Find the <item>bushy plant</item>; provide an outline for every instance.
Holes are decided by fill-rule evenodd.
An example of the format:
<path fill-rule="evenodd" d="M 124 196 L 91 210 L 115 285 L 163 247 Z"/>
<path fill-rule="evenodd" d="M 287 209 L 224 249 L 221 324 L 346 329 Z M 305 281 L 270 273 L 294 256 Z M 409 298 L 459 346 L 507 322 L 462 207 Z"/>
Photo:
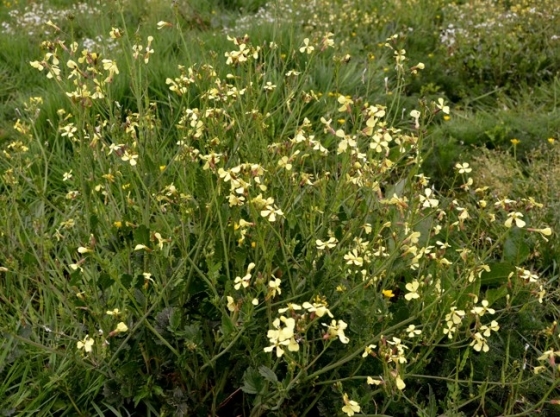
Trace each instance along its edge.
<path fill-rule="evenodd" d="M 546 208 L 544 214 L 545 221 L 557 230 L 560 224 L 558 200 L 556 197 L 559 193 L 557 178 L 559 174 L 560 160 L 558 141 L 554 138 L 549 138 L 545 141 L 541 141 L 540 146 L 525 154 L 523 162 L 515 156 L 513 143 L 510 150 L 499 152 L 491 152 L 487 150 L 482 150 L 474 157 L 472 162 L 475 168 L 479 173 L 479 180 L 481 184 L 491 187 L 497 194 L 515 197 L 530 195 L 539 195 L 541 201 Z M 543 259 L 543 268 L 556 268 L 556 259 L 558 259 L 558 249 L 556 244 L 552 244 L 541 254 Z"/>
<path fill-rule="evenodd" d="M 498 88 L 503 88 L 514 91 L 518 89 L 520 83 L 534 84 L 558 75 L 560 67 L 560 34 L 558 30 L 560 19 L 560 9 L 557 2 L 521 0 L 513 1 L 478 0 L 448 4 L 443 10 L 443 25 L 440 39 L 447 56 L 445 60 L 448 71 L 460 79 L 465 88 L 476 90 L 477 94 L 483 94 Z M 468 90 L 461 92 L 462 96 L 473 95 Z"/>
<path fill-rule="evenodd" d="M 409 61 L 398 34 L 383 41 L 385 55 L 378 66 L 351 57 L 333 33 L 312 30 L 304 37 L 292 32 L 290 45 L 255 36 L 227 36 L 225 51 L 222 40 L 191 42 L 182 31 L 183 19 L 155 22 L 143 32 L 128 28 L 123 9 L 109 34 L 119 47 L 103 53 L 64 39 L 64 32 L 43 43 L 44 53 L 30 64 L 56 87 L 50 95 L 28 97 L 1 158 L 0 238 L 5 251 L 0 255 L 1 293 L 0 407 L 9 413 L 49 415 L 297 415 L 318 414 L 449 415 L 553 413 L 558 383 L 558 334 L 554 273 L 540 260 L 554 236 L 545 208 L 532 196 L 495 194 L 491 188 L 480 184 L 468 162 L 455 163 L 450 190 L 438 193 L 420 169 L 427 126 L 451 111 L 444 99 L 421 101 L 415 110 L 401 108 L 406 86 L 425 65 Z M 164 79 L 158 61 L 170 38 L 192 52 L 193 59 L 168 68 Z"/>

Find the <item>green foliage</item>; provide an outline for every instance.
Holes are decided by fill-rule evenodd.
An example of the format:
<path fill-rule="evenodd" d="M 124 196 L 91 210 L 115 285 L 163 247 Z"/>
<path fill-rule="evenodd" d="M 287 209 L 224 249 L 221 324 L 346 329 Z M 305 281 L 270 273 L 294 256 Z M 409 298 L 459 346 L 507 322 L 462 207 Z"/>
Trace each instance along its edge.
<path fill-rule="evenodd" d="M 438 84 L 423 79 L 419 50 L 437 46 L 429 25 L 440 25 L 441 2 L 402 2 L 424 12 L 403 14 L 401 6 L 374 2 L 175 2 L 122 2 L 108 6 L 98 22 L 62 13 L 63 2 L 57 2 L 61 18 L 46 25 L 53 32 L 29 35 L 41 51 L 19 39 L 14 50 L 1 52 L 6 66 L 20 53 L 25 66 L 20 75 L 0 72 L 25 88 L 18 96 L 10 87 L 0 93 L 9 99 L 0 166 L 0 305 L 0 407 L 6 414 L 69 415 L 375 415 L 554 415 L 558 384 L 556 359 L 559 348 L 556 271 L 558 225 L 553 176 L 533 195 L 523 171 L 517 180 L 501 183 L 483 173 L 484 161 L 459 159 L 452 145 L 487 140 L 506 145 L 520 124 L 482 122 L 478 134 L 449 109 Z M 398 31 L 406 22 L 417 22 L 425 40 Z M 529 154 L 533 173 L 545 174 L 544 155 Z M 245 17 L 222 33 L 214 31 L 241 9 Z M 436 160 L 441 178 L 429 179 L 421 168 Z M 436 136 L 441 131 L 452 139 L 444 147 Z M 285 19 L 257 23 L 269 13 Z M 504 156 L 504 172 L 518 163 Z M 85 38 L 101 35 L 98 42 L 84 46 Z"/>
<path fill-rule="evenodd" d="M 554 1 L 542 1 L 537 3 L 530 1 L 513 2 L 486 0 L 479 0 L 462 4 L 450 4 L 443 9 L 444 20 L 441 36 L 443 45 L 447 48 L 446 64 L 449 71 L 453 71 L 467 88 L 476 90 L 478 94 L 500 87 L 515 91 L 521 83 L 533 84 L 556 76 L 560 67 L 558 59 L 560 44 L 554 34 L 560 18 L 560 10 Z"/>

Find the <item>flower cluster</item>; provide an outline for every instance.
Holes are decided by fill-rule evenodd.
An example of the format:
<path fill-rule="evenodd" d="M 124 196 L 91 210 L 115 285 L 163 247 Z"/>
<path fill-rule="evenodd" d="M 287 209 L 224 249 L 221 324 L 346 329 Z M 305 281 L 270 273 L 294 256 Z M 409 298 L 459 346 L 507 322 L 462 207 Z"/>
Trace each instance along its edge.
<path fill-rule="evenodd" d="M 335 320 L 325 301 L 321 300 L 317 300 L 314 302 L 305 302 L 301 305 L 289 303 L 286 307 L 278 309 L 279 315 L 290 311 L 291 317 L 281 315 L 272 322 L 273 329 L 268 331 L 267 336 L 269 340 L 270 346 L 264 348 L 265 352 L 271 352 L 275 349 L 277 357 L 283 357 L 286 348 L 291 352 L 298 352 L 300 349 L 299 343 L 306 343 L 305 335 L 311 325 L 315 323 L 317 318 L 321 318 L 326 315 L 332 319 L 330 323 L 321 323 L 327 329 L 323 334 L 323 340 L 329 340 L 337 338 L 342 344 L 348 344 L 350 340 L 345 333 L 348 324 L 341 320 Z"/>

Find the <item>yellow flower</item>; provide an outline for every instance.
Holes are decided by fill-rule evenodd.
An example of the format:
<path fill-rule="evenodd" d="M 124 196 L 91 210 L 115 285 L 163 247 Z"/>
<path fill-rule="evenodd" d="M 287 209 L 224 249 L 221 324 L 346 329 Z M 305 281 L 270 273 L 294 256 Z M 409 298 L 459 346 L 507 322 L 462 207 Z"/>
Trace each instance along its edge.
<path fill-rule="evenodd" d="M 483 325 L 480 328 L 480 330 L 485 337 L 489 337 L 491 335 L 491 331 L 497 332 L 500 328 L 500 327 L 497 321 L 493 320 L 490 325 L 491 326 Z"/>
<path fill-rule="evenodd" d="M 92 351 L 92 347 L 94 343 L 94 339 L 90 338 L 87 334 L 84 339 L 80 341 L 78 341 L 77 346 L 78 349 L 84 349 L 85 353 L 89 353 Z"/>
<path fill-rule="evenodd" d="M 354 103 L 352 99 L 349 97 L 343 95 L 339 95 L 337 100 L 341 106 L 338 110 L 340 112 L 349 112 L 351 108 L 350 106 Z"/>
<path fill-rule="evenodd" d="M 463 164 L 457 163 L 455 166 L 456 170 L 457 169 L 459 174 L 468 173 L 472 172 L 472 168 L 470 168 L 470 164 L 468 163 L 461 163 Z"/>
<path fill-rule="evenodd" d="M 341 343 L 345 344 L 349 343 L 349 339 L 348 338 L 345 334 L 343 330 L 347 328 L 347 323 L 339 319 L 337 324 L 336 320 L 332 320 L 330 325 L 322 324 L 327 327 L 328 327 L 328 333 L 329 335 L 334 337 L 338 337 L 341 342 Z"/>
<path fill-rule="evenodd" d="M 371 377 L 368 376 L 367 379 L 367 384 L 372 385 L 379 385 L 383 384 L 383 381 L 379 379 L 375 379 Z"/>
<path fill-rule="evenodd" d="M 433 192 L 433 190 L 429 188 L 426 188 L 424 192 L 425 196 L 423 195 L 419 195 L 419 198 L 423 208 L 434 208 L 438 206 L 440 201 L 436 200 L 438 199 L 432 198 Z"/>
<path fill-rule="evenodd" d="M 118 38 L 122 37 L 122 33 L 121 33 L 119 28 L 115 28 L 113 27 L 110 32 L 110 37 L 114 39 L 118 39 Z"/>
<path fill-rule="evenodd" d="M 278 309 L 278 313 L 282 314 L 286 312 L 287 311 L 292 311 L 301 310 L 302 308 L 300 305 L 291 303 L 288 303 L 287 307 Z"/>
<path fill-rule="evenodd" d="M 281 294 L 281 290 L 280 286 L 282 281 L 278 278 L 274 277 L 269 281 L 269 294 L 270 298 L 274 298 L 277 294 Z"/>
<path fill-rule="evenodd" d="M 123 322 L 119 322 L 117 325 L 116 329 L 112 332 L 117 333 L 122 333 L 128 331 L 128 326 Z"/>
<path fill-rule="evenodd" d="M 505 222 L 504 224 L 507 228 L 511 228 L 513 222 L 515 221 L 516 226 L 520 228 L 524 227 L 526 224 L 526 222 L 520 219 L 523 217 L 523 214 L 519 212 L 511 212 L 513 213 L 508 213 L 508 218 Z"/>
<path fill-rule="evenodd" d="M 449 106 L 445 105 L 444 99 L 442 98 L 438 98 L 438 102 L 436 105 L 436 107 L 444 113 L 448 115 L 450 111 L 450 110 Z"/>
<path fill-rule="evenodd" d="M 371 344 L 367 346 L 366 346 L 362 355 L 364 358 L 373 353 L 374 353 L 373 350 L 378 346 Z"/>
<path fill-rule="evenodd" d="M 387 298 L 391 298 L 395 296 L 395 295 L 392 290 L 382 290 L 382 294 Z"/>
<path fill-rule="evenodd" d="M 473 349 L 478 352 L 483 351 L 483 352 L 487 352 L 489 351 L 489 347 L 486 340 L 480 332 L 476 332 L 473 336 L 473 340 L 469 346 L 473 346 Z"/>
<path fill-rule="evenodd" d="M 268 330 L 267 336 L 271 344 L 272 345 L 264 348 L 264 352 L 271 352 L 276 348 L 276 354 L 279 359 L 284 353 L 283 347 L 287 345 L 289 351 L 299 351 L 299 346 L 294 337 L 295 320 L 292 318 L 287 318 L 283 316 L 274 320 L 272 324 L 275 329 Z M 284 323 L 285 327 L 281 328 L 281 323 Z"/>
<path fill-rule="evenodd" d="M 356 249 L 353 249 L 352 251 L 345 255 L 344 256 L 345 261 L 346 259 L 348 265 L 352 265 L 353 264 L 359 266 L 363 266 L 363 258 L 359 256 L 358 257 L 358 253 Z"/>
<path fill-rule="evenodd" d="M 276 207 L 272 205 L 267 205 L 265 209 L 260 212 L 261 216 L 267 218 L 270 222 L 274 222 L 276 220 L 276 216 L 283 216 L 284 214 L 281 209 L 274 208 Z"/>
<path fill-rule="evenodd" d="M 314 51 L 315 48 L 313 46 L 309 45 L 309 38 L 305 38 L 303 41 L 304 45 L 299 49 L 301 53 L 305 53 L 310 54 Z"/>
<path fill-rule="evenodd" d="M 542 285 L 538 288 L 541 290 L 537 292 L 533 292 L 538 298 L 539 303 L 541 303 L 542 305 L 543 299 L 546 295 L 546 291 L 544 290 Z"/>
<path fill-rule="evenodd" d="M 316 240 L 316 245 L 318 250 L 324 250 L 330 248 L 334 248 L 336 245 L 338 241 L 335 237 L 330 237 L 328 241 L 322 241 L 319 239 Z"/>
<path fill-rule="evenodd" d="M 425 64 L 421 62 L 418 63 L 418 64 L 414 66 L 410 69 L 412 74 L 417 74 L 418 70 L 422 70 L 425 69 Z"/>
<path fill-rule="evenodd" d="M 528 228 L 527 230 L 537 232 L 542 234 L 545 241 L 547 241 L 549 240 L 545 237 L 547 236 L 551 236 L 552 234 L 552 229 L 549 227 L 545 227 L 547 228 L 539 229 L 532 229 Z"/>
<path fill-rule="evenodd" d="M 544 352 L 543 353 L 541 356 L 537 358 L 540 361 L 546 361 L 554 363 L 555 359 L 553 358 L 558 357 L 560 357 L 560 351 L 555 351 L 551 349 Z"/>
<path fill-rule="evenodd" d="M 397 376 L 396 379 L 395 378 L 397 388 L 402 391 L 406 386 L 405 382 L 403 380 L 400 376 Z"/>
<path fill-rule="evenodd" d="M 164 239 L 159 232 L 155 232 L 153 236 L 158 241 L 157 245 L 160 250 L 162 250 L 164 245 L 164 243 L 169 242 L 169 239 Z"/>
<path fill-rule="evenodd" d="M 510 142 L 511 142 L 513 146 L 517 146 L 520 142 L 521 141 L 515 138 L 513 139 L 511 139 Z"/>
<path fill-rule="evenodd" d="M 319 317 L 323 317 L 326 313 L 329 317 L 333 318 L 332 314 L 325 304 L 319 303 L 314 303 L 312 304 L 308 302 L 304 302 L 301 306 L 309 312 L 313 312 Z"/>
<path fill-rule="evenodd" d="M 421 334 L 421 330 L 417 329 L 416 330 L 416 326 L 411 324 L 412 325 L 409 325 L 405 331 L 407 332 L 408 336 L 408 337 L 412 338 L 416 336 Z"/>
<path fill-rule="evenodd" d="M 418 280 L 414 280 L 410 283 L 406 284 L 405 288 L 409 291 L 405 296 L 405 299 L 408 301 L 419 298 L 420 297 L 417 291 L 419 287 L 420 284 L 419 284 Z"/>
<path fill-rule="evenodd" d="M 486 313 L 488 312 L 490 314 L 495 314 L 495 310 L 491 308 L 489 308 L 489 304 L 488 300 L 484 300 L 482 302 L 481 301 L 482 307 L 477 306 L 472 309 L 471 312 L 472 313 L 481 317 Z"/>
<path fill-rule="evenodd" d="M 361 408 L 357 402 L 349 399 L 347 394 L 345 392 L 343 395 L 343 401 L 345 405 L 342 407 L 342 411 L 351 417 L 352 416 L 357 412 L 360 412 Z"/>
<path fill-rule="evenodd" d="M 527 270 L 523 268 L 516 267 L 516 269 L 520 278 L 532 283 L 538 282 L 539 278 L 539 276 L 538 275 L 533 273 L 529 270 Z"/>
<path fill-rule="evenodd" d="M 545 370 L 547 368 L 544 366 L 536 366 L 538 367 L 534 367 L 533 372 L 534 370 L 534 374 L 539 374 Z"/>
<path fill-rule="evenodd" d="M 239 277 L 239 276 L 235 278 L 234 285 L 235 283 L 234 287 L 237 291 L 238 290 L 243 286 L 243 288 L 247 288 L 250 284 L 250 280 L 252 276 L 251 271 L 255 268 L 256 264 L 252 262 L 248 265 L 246 274 L 243 278 Z"/>
<path fill-rule="evenodd" d="M 410 113 L 410 115 L 414 120 L 415 124 L 415 128 L 418 129 L 420 127 L 419 123 L 419 119 L 421 115 L 420 111 L 416 110 L 412 110 Z"/>
<path fill-rule="evenodd" d="M 136 166 L 137 162 L 138 156 L 137 154 L 131 153 L 127 150 L 125 150 L 124 154 L 121 158 L 122 161 L 126 162 L 128 161 L 129 162 L 131 166 Z"/>
<path fill-rule="evenodd" d="M 159 21 L 157 24 L 157 29 L 160 30 L 166 27 L 172 27 L 173 25 L 174 24 L 164 21 Z"/>
<path fill-rule="evenodd" d="M 237 306 L 235 302 L 234 301 L 233 297 L 229 296 L 227 296 L 227 307 L 230 312 L 234 312 L 237 310 Z"/>

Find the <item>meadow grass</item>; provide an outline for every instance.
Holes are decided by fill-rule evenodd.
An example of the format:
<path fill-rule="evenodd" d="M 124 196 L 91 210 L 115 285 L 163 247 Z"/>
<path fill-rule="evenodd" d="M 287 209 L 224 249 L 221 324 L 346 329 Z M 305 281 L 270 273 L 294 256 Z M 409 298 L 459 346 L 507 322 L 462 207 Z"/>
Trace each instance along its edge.
<path fill-rule="evenodd" d="M 0 335 L 0 409 L 4 415 L 223 415 L 519 416 L 557 414 L 559 354 L 557 262 L 559 136 L 556 107 L 557 66 L 552 28 L 558 17 L 552 3 L 478 1 L 474 3 L 513 27 L 528 20 L 527 33 L 518 28 L 517 45 L 499 29 L 490 32 L 477 15 L 465 21 L 473 2 L 409 0 L 399 2 L 318 0 L 306 2 L 241 0 L 76 2 L 53 1 L 46 3 L 4 2 L 0 55 L 0 173 Z M 550 56 L 535 66 L 516 66 L 513 75 L 503 69 L 527 45 Z M 476 50 L 482 27 L 490 50 Z M 477 51 L 468 66 L 459 53 Z M 457 29 L 451 54 L 449 24 Z"/>

